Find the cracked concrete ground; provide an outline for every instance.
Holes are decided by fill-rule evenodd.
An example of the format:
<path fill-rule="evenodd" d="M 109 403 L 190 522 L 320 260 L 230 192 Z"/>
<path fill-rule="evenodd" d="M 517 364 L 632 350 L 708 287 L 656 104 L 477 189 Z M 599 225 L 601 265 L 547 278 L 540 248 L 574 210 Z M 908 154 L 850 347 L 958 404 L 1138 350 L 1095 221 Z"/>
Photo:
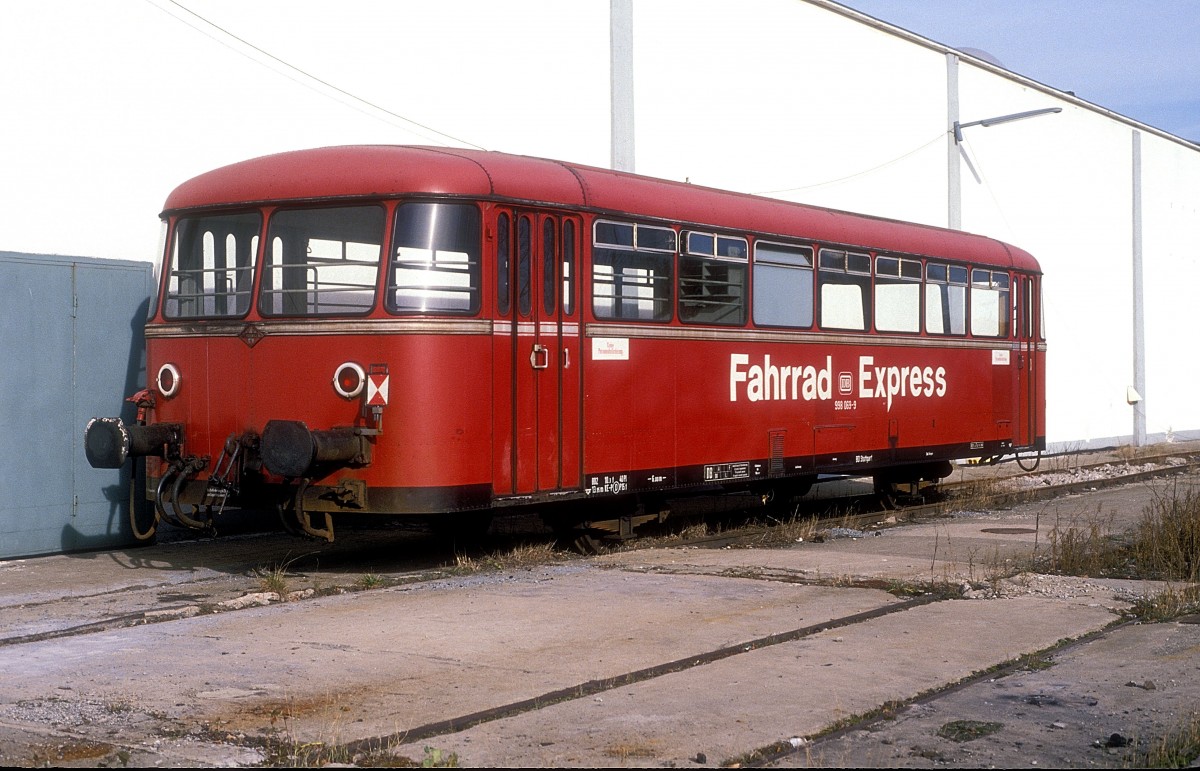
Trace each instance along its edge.
<path fill-rule="evenodd" d="M 1129 765 L 1128 749 L 1103 746 L 1113 733 L 1143 743 L 1166 733 L 1200 704 L 1200 627 L 1179 622 L 1110 628 L 1131 601 L 1159 587 L 1145 582 L 1025 575 L 1000 583 L 1001 566 L 1044 546 L 1049 523 L 1100 515 L 1116 524 L 1138 515 L 1161 481 L 888 530 L 883 536 L 799 543 L 776 549 L 647 549 L 553 564 L 430 578 L 434 558 L 404 540 L 392 546 L 408 556 L 379 569 L 388 546 L 377 534 L 352 543 L 297 559 L 298 542 L 271 535 L 170 544 L 130 551 L 0 562 L 0 672 L 0 761 L 13 765 L 240 765 L 299 761 L 298 747 L 361 748 L 372 741 L 390 754 L 420 762 L 430 748 L 465 765 L 705 766 L 762 756 L 764 750 L 797 744 L 801 750 L 774 760 L 777 765 Z M 255 567 L 290 561 L 292 587 L 316 591 L 293 602 L 240 602 L 262 590 Z M 897 702 L 906 705 L 895 718 L 811 744 L 800 740 Z M 968 587 L 955 598 L 911 604 L 884 589 L 898 585 Z M 956 689 L 959 681 L 1080 637 L 1089 641 L 1049 653 L 1035 669 L 1012 668 Z M 938 735 L 946 724 L 964 720 L 1002 724 L 993 733 L 960 743 Z M 396 580 L 383 588 L 353 591 L 367 572 Z M 348 748 L 323 759 L 353 760 Z"/>

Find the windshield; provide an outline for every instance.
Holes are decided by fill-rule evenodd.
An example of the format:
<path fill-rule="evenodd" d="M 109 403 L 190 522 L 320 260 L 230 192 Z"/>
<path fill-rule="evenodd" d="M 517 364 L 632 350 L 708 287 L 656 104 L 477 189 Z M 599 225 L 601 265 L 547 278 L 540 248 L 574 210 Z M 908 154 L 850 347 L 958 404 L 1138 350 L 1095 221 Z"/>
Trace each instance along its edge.
<path fill-rule="evenodd" d="M 261 222 L 260 213 L 243 213 L 181 218 L 176 224 L 169 260 L 169 277 L 163 314 L 169 318 L 230 317 L 246 315 L 250 305 L 255 257 Z"/>
<path fill-rule="evenodd" d="M 375 308 L 387 214 L 383 204 L 317 208 L 280 208 L 269 216 L 257 292 L 258 313 L 265 317 L 299 317 L 365 315 Z M 481 216 L 474 204 L 413 202 L 400 205 L 396 211 L 387 286 L 387 309 L 399 313 L 477 313 L 480 307 L 481 263 Z M 176 223 L 167 257 L 169 275 L 163 306 L 164 316 L 175 319 L 244 317 L 252 303 L 263 216 L 259 211 L 181 217 Z"/>
<path fill-rule="evenodd" d="M 275 213 L 270 220 L 260 296 L 259 311 L 265 316 L 307 316 L 366 313 L 373 307 L 386 213 L 380 205 L 320 209 L 282 210 Z"/>

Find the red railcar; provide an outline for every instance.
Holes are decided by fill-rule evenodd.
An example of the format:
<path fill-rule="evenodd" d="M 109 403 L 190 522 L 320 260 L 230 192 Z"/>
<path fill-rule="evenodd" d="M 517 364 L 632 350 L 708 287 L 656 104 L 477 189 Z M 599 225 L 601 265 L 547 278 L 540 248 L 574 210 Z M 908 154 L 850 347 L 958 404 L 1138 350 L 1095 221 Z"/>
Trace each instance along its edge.
<path fill-rule="evenodd" d="M 1022 250 L 985 237 L 541 159 L 446 148 L 363 146 L 283 153 L 227 166 L 184 183 L 169 196 L 163 216 L 168 230 L 158 299 L 146 326 L 149 387 L 139 398 L 145 420 L 131 426 L 107 417 L 90 422 L 85 443 L 93 465 L 119 466 L 132 456 L 147 455 L 146 492 L 163 516 L 186 525 L 205 526 L 212 506 L 282 507 L 302 530 L 332 539 L 332 513 L 444 515 L 519 505 L 586 511 L 567 502 L 656 497 L 715 486 L 798 492 L 822 474 L 874 476 L 879 487 L 945 477 L 951 460 L 1044 449 L 1044 359 L 1038 262 Z"/>

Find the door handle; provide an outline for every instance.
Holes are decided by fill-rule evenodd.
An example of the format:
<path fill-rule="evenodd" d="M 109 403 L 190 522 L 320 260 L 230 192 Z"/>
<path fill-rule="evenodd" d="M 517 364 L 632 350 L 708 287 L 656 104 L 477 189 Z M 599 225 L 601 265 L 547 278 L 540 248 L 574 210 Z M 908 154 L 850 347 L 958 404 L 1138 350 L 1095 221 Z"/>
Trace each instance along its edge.
<path fill-rule="evenodd" d="M 530 360 L 531 367 L 536 370 L 547 369 L 549 365 L 549 352 L 548 348 L 539 344 L 534 344 L 531 351 Z"/>

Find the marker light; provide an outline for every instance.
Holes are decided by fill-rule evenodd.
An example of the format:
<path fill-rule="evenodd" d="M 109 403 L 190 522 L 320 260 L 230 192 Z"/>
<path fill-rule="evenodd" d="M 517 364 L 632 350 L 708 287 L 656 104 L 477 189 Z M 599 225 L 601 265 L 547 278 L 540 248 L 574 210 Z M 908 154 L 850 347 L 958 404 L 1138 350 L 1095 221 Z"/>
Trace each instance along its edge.
<path fill-rule="evenodd" d="M 355 398 L 362 392 L 366 379 L 365 372 L 361 366 L 352 362 L 342 363 L 336 370 L 333 379 L 333 386 L 337 393 L 343 397 L 349 399 Z"/>
<path fill-rule="evenodd" d="M 173 364 L 167 363 L 161 366 L 156 377 L 156 383 L 159 393 L 163 396 L 168 398 L 173 396 L 177 393 L 181 383 L 181 378 L 178 370 Z"/>

